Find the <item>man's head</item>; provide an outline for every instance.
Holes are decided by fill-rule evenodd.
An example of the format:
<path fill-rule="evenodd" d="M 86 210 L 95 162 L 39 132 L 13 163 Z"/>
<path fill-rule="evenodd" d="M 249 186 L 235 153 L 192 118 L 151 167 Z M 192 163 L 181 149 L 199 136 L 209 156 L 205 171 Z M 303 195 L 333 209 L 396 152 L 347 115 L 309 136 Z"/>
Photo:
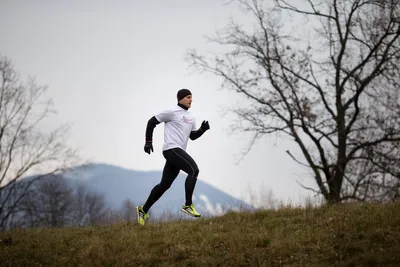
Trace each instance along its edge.
<path fill-rule="evenodd" d="M 179 103 L 187 108 L 189 108 L 191 107 L 192 99 L 192 95 L 190 91 L 191 90 L 186 89 L 182 89 L 178 91 L 177 96 L 178 103 Z"/>

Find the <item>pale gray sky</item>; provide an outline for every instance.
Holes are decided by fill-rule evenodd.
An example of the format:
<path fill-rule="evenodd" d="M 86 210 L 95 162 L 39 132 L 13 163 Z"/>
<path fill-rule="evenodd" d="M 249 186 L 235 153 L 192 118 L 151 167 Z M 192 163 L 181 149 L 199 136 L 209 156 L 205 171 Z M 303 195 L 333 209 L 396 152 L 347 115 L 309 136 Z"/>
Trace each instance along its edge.
<path fill-rule="evenodd" d="M 198 163 L 200 170 L 199 178 L 237 197 L 259 192 L 260 188 L 271 189 L 280 199 L 297 201 L 305 192 L 295 181 L 311 183 L 311 179 L 304 180 L 301 176 L 305 172 L 284 152 L 295 144 L 279 141 L 275 147 L 275 138 L 265 139 L 257 144 L 240 165 L 234 165 L 235 158 L 250 140 L 237 136 L 230 136 L 226 133 L 230 123 L 227 117 L 221 117 L 219 110 L 225 106 L 234 104 L 239 99 L 231 92 L 219 91 L 221 81 L 214 77 L 191 74 L 184 59 L 187 48 L 204 50 L 213 48 L 202 36 L 212 34 L 228 22 L 229 14 L 239 14 L 234 5 L 224 6 L 221 1 L 214 0 L 192 1 L 177 0 L 139 1 L 100 1 L 0 0 L 0 54 L 9 58 L 23 77 L 35 76 L 38 82 L 49 86 L 49 94 L 54 100 L 59 116 L 50 123 L 73 122 L 70 144 L 80 147 L 83 156 L 93 161 L 113 164 L 134 170 L 162 170 L 164 159 L 161 153 L 163 139 L 163 125 L 156 127 L 154 136 L 155 153 L 150 156 L 143 151 L 145 127 L 148 119 L 157 111 L 176 104 L 175 96 L 178 89 L 187 88 L 192 90 L 194 99 L 192 110 L 198 121 L 209 120 L 211 128 L 201 139 L 189 143 L 188 151 Z"/>

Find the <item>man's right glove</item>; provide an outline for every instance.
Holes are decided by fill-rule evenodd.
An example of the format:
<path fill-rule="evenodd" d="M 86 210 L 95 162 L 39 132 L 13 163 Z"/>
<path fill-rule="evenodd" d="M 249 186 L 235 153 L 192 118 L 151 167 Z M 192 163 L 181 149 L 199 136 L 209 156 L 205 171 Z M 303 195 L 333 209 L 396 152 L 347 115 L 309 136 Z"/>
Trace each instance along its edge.
<path fill-rule="evenodd" d="M 154 152 L 152 142 L 152 140 L 146 140 L 145 146 L 144 147 L 144 151 L 149 154 L 152 152 Z"/>
<path fill-rule="evenodd" d="M 201 125 L 201 128 L 203 132 L 204 132 L 210 129 L 209 122 L 207 121 L 203 121 Z"/>

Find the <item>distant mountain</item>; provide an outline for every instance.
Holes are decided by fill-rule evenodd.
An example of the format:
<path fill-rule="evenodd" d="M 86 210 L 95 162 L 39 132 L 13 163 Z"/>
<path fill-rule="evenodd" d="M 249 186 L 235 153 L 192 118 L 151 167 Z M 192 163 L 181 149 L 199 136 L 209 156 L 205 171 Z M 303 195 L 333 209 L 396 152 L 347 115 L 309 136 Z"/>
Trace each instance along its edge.
<path fill-rule="evenodd" d="M 125 199 L 130 199 L 136 205 L 142 205 L 146 200 L 151 190 L 160 180 L 162 175 L 161 171 L 151 171 L 147 172 L 131 170 L 112 165 L 104 164 L 93 164 L 86 166 L 79 166 L 75 168 L 73 172 L 63 175 L 71 180 L 71 182 L 83 182 L 90 189 L 104 194 L 107 204 L 110 208 L 119 209 Z M 197 210 L 204 215 L 217 215 L 221 213 L 225 210 L 233 210 L 241 208 L 248 209 L 252 209 L 253 207 L 199 179 L 197 182 L 193 198 Z M 178 216 L 182 215 L 179 210 L 185 200 L 184 184 L 186 177 L 185 173 L 181 172 L 172 185 L 164 194 L 153 206 L 150 211 L 152 218 L 159 218 L 169 214 L 174 216 Z"/>

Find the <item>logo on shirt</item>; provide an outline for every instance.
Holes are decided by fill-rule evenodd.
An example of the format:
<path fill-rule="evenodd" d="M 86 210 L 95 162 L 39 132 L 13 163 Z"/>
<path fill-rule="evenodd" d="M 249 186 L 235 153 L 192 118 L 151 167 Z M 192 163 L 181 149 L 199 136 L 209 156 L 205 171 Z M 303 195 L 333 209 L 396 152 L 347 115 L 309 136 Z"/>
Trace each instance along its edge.
<path fill-rule="evenodd" d="M 182 121 L 186 123 L 192 123 L 193 121 L 193 119 L 185 117 L 184 115 L 181 120 Z"/>

